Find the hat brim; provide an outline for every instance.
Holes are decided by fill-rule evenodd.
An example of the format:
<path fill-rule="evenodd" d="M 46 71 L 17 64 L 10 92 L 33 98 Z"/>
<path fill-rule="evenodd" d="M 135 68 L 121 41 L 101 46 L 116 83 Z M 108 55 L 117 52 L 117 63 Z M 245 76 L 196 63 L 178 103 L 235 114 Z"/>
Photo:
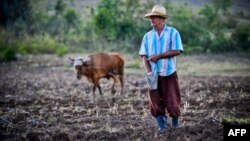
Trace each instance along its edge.
<path fill-rule="evenodd" d="M 149 13 L 145 15 L 144 18 L 150 18 L 152 16 L 158 16 L 163 18 L 166 19 L 168 18 L 168 15 L 159 14 L 155 13 Z"/>

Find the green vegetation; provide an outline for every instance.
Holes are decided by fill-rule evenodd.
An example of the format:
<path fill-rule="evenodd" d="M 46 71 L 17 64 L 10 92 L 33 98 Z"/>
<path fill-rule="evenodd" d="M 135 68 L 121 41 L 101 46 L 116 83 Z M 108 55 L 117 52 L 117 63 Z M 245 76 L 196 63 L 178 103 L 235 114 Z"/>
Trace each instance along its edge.
<path fill-rule="evenodd" d="M 122 0 L 118 1 L 108 0 L 100 0 L 96 9 L 85 7 L 82 12 L 76 10 L 76 8 L 62 0 L 58 0 L 54 3 L 47 0 L 12 0 L 10 1 L 1 1 L 1 9 L 0 16 L 4 18 L 0 21 L 0 59 L 6 59 L 8 60 L 15 59 L 17 54 L 23 55 L 28 54 L 48 53 L 55 54 L 62 56 L 66 53 L 73 52 L 116 51 L 133 54 L 137 54 L 144 34 L 151 29 L 149 22 L 142 17 L 146 13 L 151 10 L 154 4 L 154 0 L 148 0 L 142 4 L 140 1 L 128 0 Z M 176 28 L 180 32 L 184 46 L 185 53 L 197 53 L 246 52 L 250 52 L 250 28 L 249 24 L 239 24 L 235 17 L 247 17 L 243 12 L 239 13 L 230 13 L 228 9 L 233 5 L 233 0 L 226 1 L 222 0 L 214 0 L 209 4 L 201 8 L 198 13 L 194 13 L 187 5 L 183 6 L 172 6 L 169 0 L 164 3 L 170 16 L 166 23 Z"/>

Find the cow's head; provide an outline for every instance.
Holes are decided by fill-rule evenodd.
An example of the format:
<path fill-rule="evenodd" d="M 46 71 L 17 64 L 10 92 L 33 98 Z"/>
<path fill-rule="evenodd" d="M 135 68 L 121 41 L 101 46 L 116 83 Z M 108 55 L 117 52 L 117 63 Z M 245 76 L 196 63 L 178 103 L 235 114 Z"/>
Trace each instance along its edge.
<path fill-rule="evenodd" d="M 74 59 L 70 57 L 69 58 L 71 62 L 72 63 L 70 64 L 74 66 L 77 79 L 80 79 L 84 74 L 84 69 L 91 64 L 90 59 L 89 57 L 83 57 L 85 58 L 80 57 L 74 58 Z"/>

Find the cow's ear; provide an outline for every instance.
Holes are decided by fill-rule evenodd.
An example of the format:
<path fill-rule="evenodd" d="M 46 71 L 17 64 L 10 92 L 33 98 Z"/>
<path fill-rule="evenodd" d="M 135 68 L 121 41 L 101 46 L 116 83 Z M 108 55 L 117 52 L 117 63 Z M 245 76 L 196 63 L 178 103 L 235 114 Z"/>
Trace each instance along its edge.
<path fill-rule="evenodd" d="M 92 65 L 90 58 L 87 56 L 88 57 L 84 57 L 82 60 L 83 65 L 90 66 L 88 65 Z"/>

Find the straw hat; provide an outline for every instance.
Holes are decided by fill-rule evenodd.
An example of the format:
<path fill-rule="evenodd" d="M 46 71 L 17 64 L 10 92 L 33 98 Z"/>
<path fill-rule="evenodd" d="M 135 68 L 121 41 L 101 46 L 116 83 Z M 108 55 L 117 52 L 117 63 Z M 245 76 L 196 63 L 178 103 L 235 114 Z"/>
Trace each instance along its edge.
<path fill-rule="evenodd" d="M 150 18 L 150 16 L 158 16 L 163 18 L 166 19 L 168 18 L 168 14 L 167 16 L 166 11 L 165 7 L 164 7 L 160 5 L 155 5 L 152 10 L 151 13 L 146 14 L 144 17 L 145 18 Z"/>

